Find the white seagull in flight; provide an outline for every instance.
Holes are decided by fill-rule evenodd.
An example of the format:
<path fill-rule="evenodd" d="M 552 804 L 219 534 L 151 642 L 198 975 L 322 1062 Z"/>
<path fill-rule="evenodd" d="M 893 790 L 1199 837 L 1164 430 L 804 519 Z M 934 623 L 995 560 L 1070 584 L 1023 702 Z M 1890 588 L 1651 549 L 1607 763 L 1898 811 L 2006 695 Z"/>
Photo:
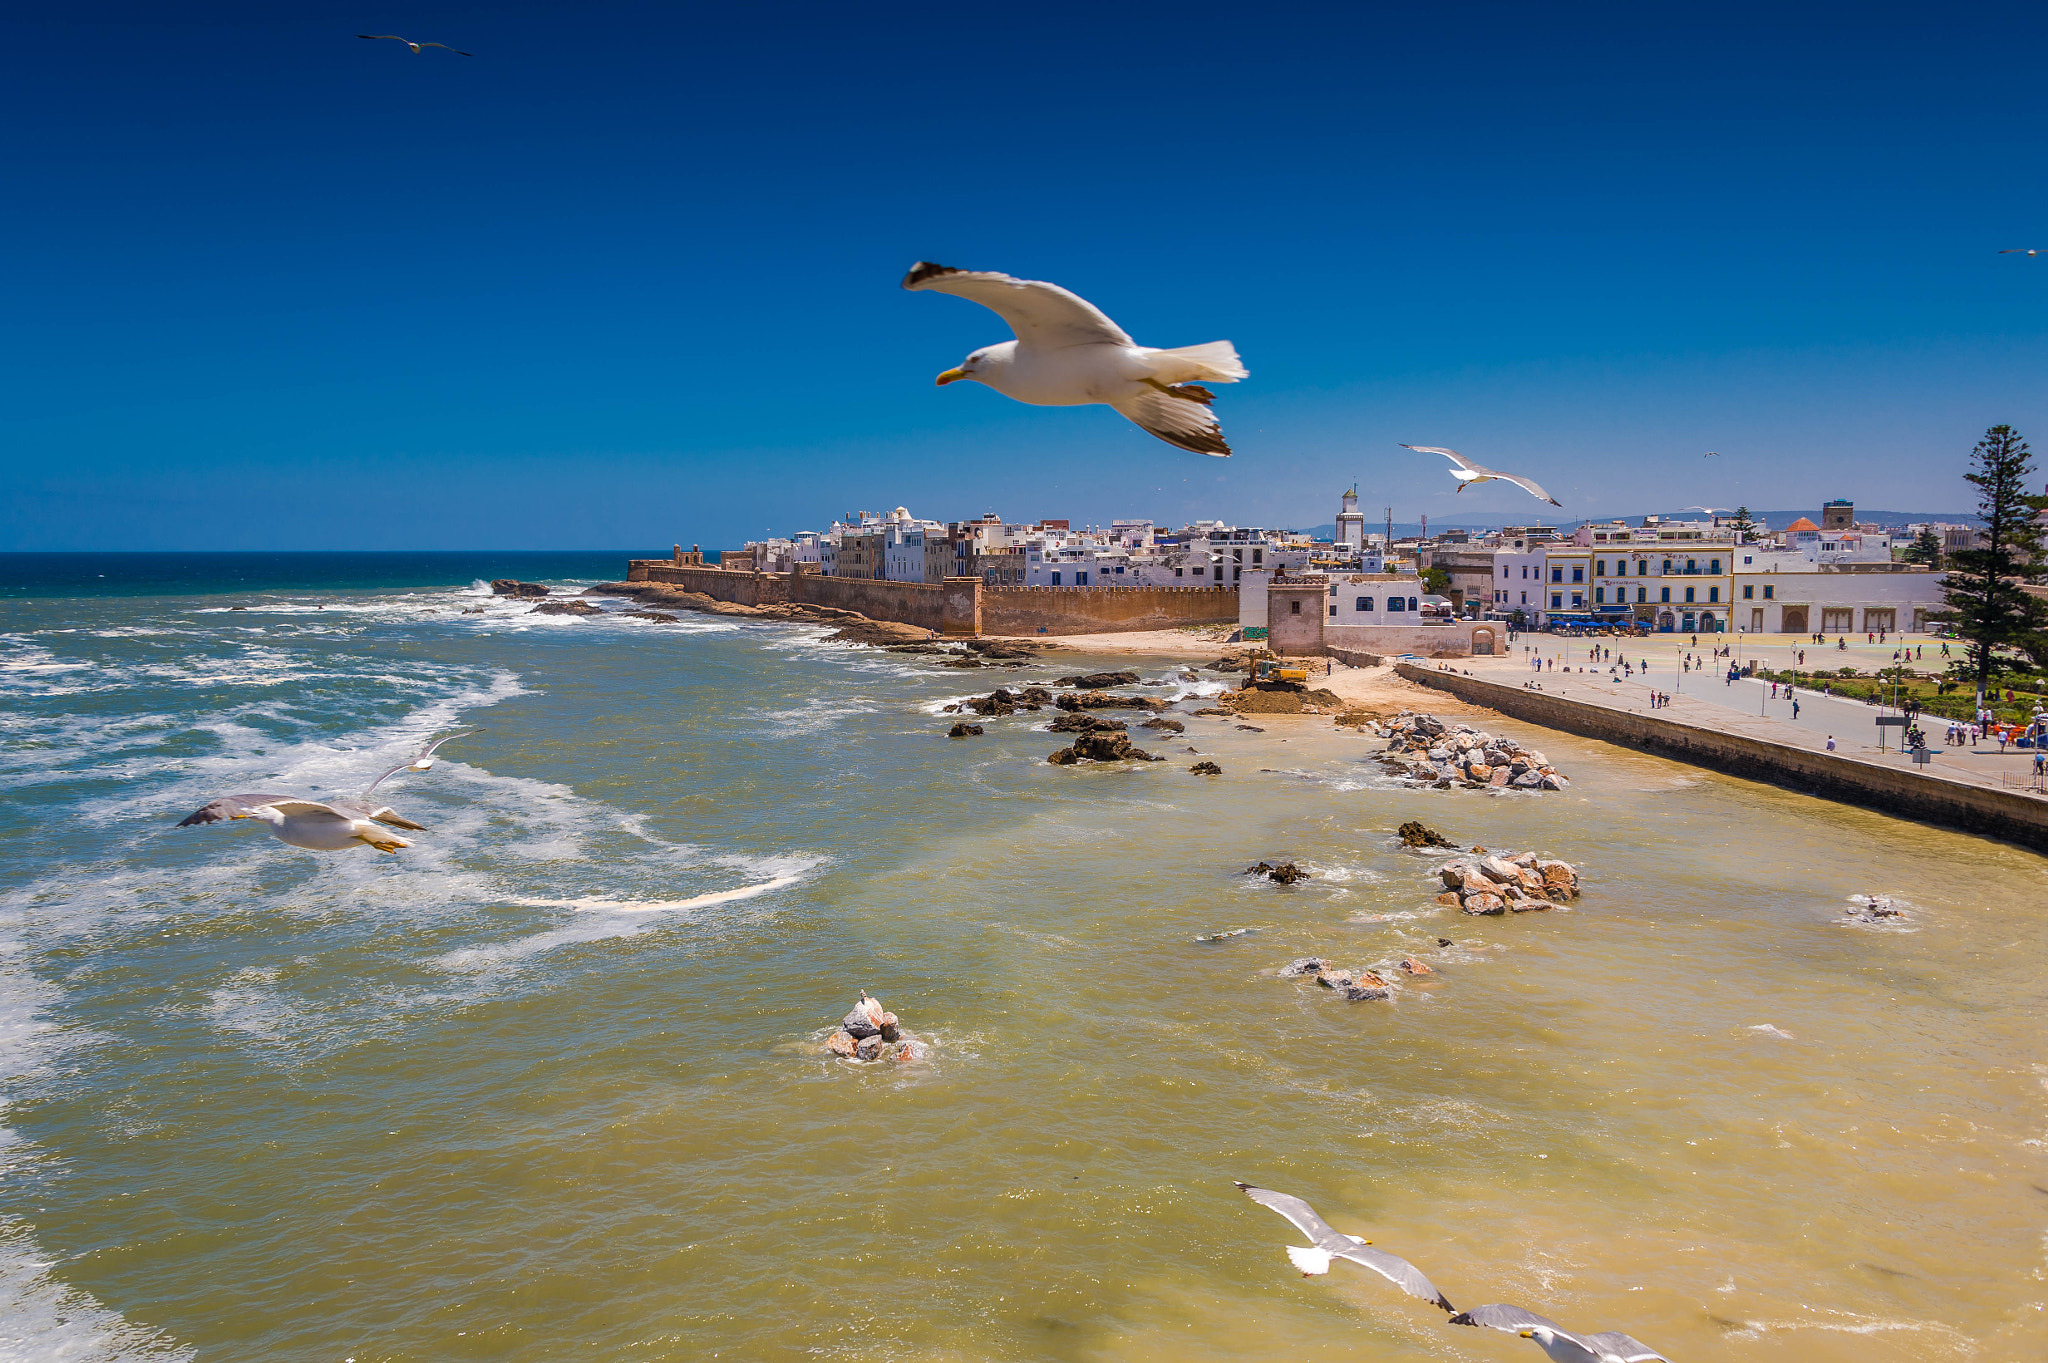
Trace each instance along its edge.
<path fill-rule="evenodd" d="M 2039 248 L 2006 248 L 1996 252 L 2001 254 L 2020 253 L 2030 256 L 2038 256 L 2041 252 Z"/>
<path fill-rule="evenodd" d="M 398 815 L 390 806 L 370 803 L 371 793 L 388 777 L 404 770 L 426 771 L 432 767 L 434 749 L 446 742 L 475 730 L 436 739 L 409 760 L 388 769 L 371 782 L 361 799 L 338 799 L 322 802 L 287 795 L 245 794 L 217 798 L 178 823 L 178 828 L 246 818 L 268 822 L 273 836 L 290 845 L 310 850 L 337 851 L 363 844 L 391 854 L 411 843 L 386 831 L 380 824 L 417 831 L 425 827 Z"/>
<path fill-rule="evenodd" d="M 1017 338 L 975 350 L 959 366 L 937 375 L 938 386 L 969 378 L 1028 405 L 1109 405 L 1150 434 L 1184 450 L 1220 457 L 1232 454 L 1210 405 L 1215 395 L 1195 381 L 1231 383 L 1249 376 L 1228 340 L 1170 350 L 1141 346 L 1096 307 L 1066 289 L 1047 282 L 1022 280 L 996 272 L 966 271 L 920 261 L 903 277 L 902 288 L 950 293 L 987 306 L 1009 324 Z"/>
<path fill-rule="evenodd" d="M 1367 1240 L 1335 1231 L 1303 1199 L 1233 1180 L 1253 1201 L 1283 1216 L 1310 1239 L 1313 1247 L 1286 1246 L 1289 1258 L 1305 1276 L 1328 1273 L 1332 1259 L 1347 1259 L 1382 1275 L 1402 1290 L 1447 1312 L 1455 1310 L 1446 1298 L 1413 1264 L 1396 1256 L 1370 1248 Z"/>
<path fill-rule="evenodd" d="M 359 39 L 374 40 L 392 40 L 401 42 L 410 48 L 415 55 L 422 55 L 422 49 L 428 47 L 438 47 L 467 57 L 474 56 L 471 53 L 455 49 L 448 45 L 437 42 L 415 42 L 396 35 L 368 35 L 358 34 Z"/>
<path fill-rule="evenodd" d="M 1454 450 L 1440 447 L 1419 447 L 1405 444 L 1401 446 L 1419 452 L 1441 454 L 1452 460 L 1459 467 L 1450 471 L 1460 482 L 1459 493 L 1468 485 L 1498 480 L 1511 482 L 1523 488 L 1538 498 L 1557 506 L 1563 506 L 1534 481 L 1519 475 L 1488 469 L 1474 463 Z"/>
<path fill-rule="evenodd" d="M 1511 1304 L 1488 1304 L 1451 1316 L 1450 1324 L 1486 1327 L 1512 1332 L 1535 1341 L 1555 1363 L 1670 1363 L 1666 1357 L 1624 1333 L 1613 1331 L 1581 1336 L 1541 1316 Z"/>

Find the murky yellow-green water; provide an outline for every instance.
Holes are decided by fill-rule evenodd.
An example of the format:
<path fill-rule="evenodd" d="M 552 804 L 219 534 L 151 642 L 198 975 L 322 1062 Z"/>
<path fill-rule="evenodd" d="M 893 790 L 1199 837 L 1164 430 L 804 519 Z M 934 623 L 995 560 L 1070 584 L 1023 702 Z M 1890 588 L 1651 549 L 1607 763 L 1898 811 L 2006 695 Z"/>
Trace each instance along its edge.
<path fill-rule="evenodd" d="M 2048 1336 L 2044 860 L 2029 853 L 1502 722 L 1574 776 L 1569 792 L 1511 797 L 1398 789 L 1364 758 L 1379 745 L 1312 719 L 1262 719 L 1263 734 L 1200 718 L 1149 767 L 1052 768 L 1041 715 L 988 720 L 985 738 L 947 741 L 942 700 L 1074 667 L 967 673 L 813 642 L 816 631 L 454 616 L 447 597 L 353 597 L 346 617 L 218 613 L 203 600 L 15 609 L 7 971 L 13 999 L 5 1253 L 17 1357 L 260 1359 L 1539 1359 L 1528 1341 L 1465 1329 L 1350 1266 L 1304 1280 L 1283 1255 L 1297 1233 L 1231 1187 L 1233 1177 L 1303 1195 L 1338 1226 L 1416 1261 L 1459 1306 L 1515 1301 L 1587 1330 L 1622 1328 L 1680 1361 L 2037 1359 Z M 301 853 L 248 828 L 167 830 L 213 793 L 346 786 L 425 729 L 486 724 L 393 802 L 431 828 L 398 858 Z M 1586 893 L 1574 910 L 1477 920 L 1433 905 L 1432 860 L 1397 848 L 1393 826 L 1416 817 L 1469 844 L 1544 851 L 1580 865 Z M 921 1068 L 856 1067 L 823 1057 L 816 1040 L 865 986 L 935 1048 Z M 1349 1004 L 1273 970 L 1309 953 L 1367 966 L 1414 954 L 1437 968 L 1386 1003 Z M 1848 895 L 1878 891 L 1910 905 L 1903 929 L 1845 923 Z M 1238 873 L 1279 856 L 1314 866 L 1315 880 L 1285 889 Z M 565 908 L 592 897 L 652 906 L 775 883 L 754 896 L 666 909 Z M 1189 776 L 1190 745 L 1224 766 L 1222 779 Z"/>

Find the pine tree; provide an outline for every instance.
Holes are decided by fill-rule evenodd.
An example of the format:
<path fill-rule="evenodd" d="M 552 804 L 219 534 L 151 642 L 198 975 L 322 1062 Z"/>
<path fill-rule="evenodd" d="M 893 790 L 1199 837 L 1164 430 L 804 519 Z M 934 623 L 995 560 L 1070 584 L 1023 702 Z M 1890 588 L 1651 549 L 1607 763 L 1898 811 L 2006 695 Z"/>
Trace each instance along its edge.
<path fill-rule="evenodd" d="M 1736 543 L 1741 545 L 1754 543 L 1757 527 L 1746 505 L 1737 508 L 1730 527 L 1736 532 Z"/>
<path fill-rule="evenodd" d="M 1908 547 L 1903 552 L 1903 561 L 1932 567 L 1939 567 L 1943 549 L 1942 539 L 1930 528 L 1923 528 Z"/>
<path fill-rule="evenodd" d="M 1950 617 L 1966 645 L 1965 673 L 1974 679 L 1979 709 L 2002 646 L 2024 646 L 2040 634 L 2048 613 L 2020 584 L 2038 581 L 2045 571 L 2040 562 L 2042 532 L 2034 513 L 2048 507 L 2048 497 L 2029 496 L 2024 490 L 2033 471 L 2029 446 L 2010 425 L 1990 427 L 1971 455 L 1971 469 L 1964 477 L 1979 489 L 1979 515 L 1984 523 L 1978 547 L 1952 552 L 1943 590 Z"/>

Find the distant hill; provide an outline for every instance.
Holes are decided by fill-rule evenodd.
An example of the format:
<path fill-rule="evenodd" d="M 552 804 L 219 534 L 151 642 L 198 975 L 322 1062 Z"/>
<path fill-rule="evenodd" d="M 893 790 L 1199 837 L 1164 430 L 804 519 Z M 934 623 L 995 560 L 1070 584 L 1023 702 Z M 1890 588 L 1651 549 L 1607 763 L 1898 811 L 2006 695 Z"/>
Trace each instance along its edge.
<path fill-rule="evenodd" d="M 1532 515 L 1522 518 L 1462 519 L 1430 522 L 1432 533 L 1455 528 L 1477 531 L 1497 529 L 1507 525 L 1547 525 L 1567 533 L 1590 521 L 1599 522 L 1620 519 L 1637 526 L 1646 514 L 1660 515 L 1668 519 L 1701 518 L 1699 511 L 1670 511 L 1646 513 L 1608 514 L 1552 521 Z M 1898 526 L 1927 521 L 1974 525 L 1980 519 L 1970 512 L 1907 512 L 1858 508 L 1854 514 L 1859 523 Z M 1752 511 L 1752 517 L 1774 531 L 1802 517 L 1820 523 L 1822 513 L 1818 507 L 1809 509 Z M 1334 522 L 1289 531 L 1324 539 L 1334 538 L 1335 526 Z M 1395 538 L 1420 534 L 1420 522 L 1394 523 Z M 1368 522 L 1367 533 L 1382 532 L 1385 522 Z"/>

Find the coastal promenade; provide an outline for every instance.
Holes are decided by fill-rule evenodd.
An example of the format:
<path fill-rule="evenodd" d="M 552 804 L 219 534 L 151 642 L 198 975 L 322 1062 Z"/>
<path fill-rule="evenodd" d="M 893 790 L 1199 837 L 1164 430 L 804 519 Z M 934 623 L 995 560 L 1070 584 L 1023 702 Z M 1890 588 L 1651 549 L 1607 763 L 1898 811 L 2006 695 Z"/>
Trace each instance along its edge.
<path fill-rule="evenodd" d="M 1899 815 L 1967 830 L 2017 844 L 2048 851 L 2048 795 L 2031 785 L 2032 755 L 2026 750 L 1943 746 L 1941 722 L 1929 724 L 1931 761 L 1921 767 L 1897 749 L 1898 729 L 1888 729 L 1881 749 L 1876 707 L 1801 690 L 1796 719 L 1787 698 L 1771 699 L 1769 683 L 1746 679 L 1731 683 L 1713 669 L 1687 672 L 1654 658 L 1652 671 L 1624 679 L 1587 660 L 1585 644 L 1576 644 L 1577 662 L 1536 673 L 1521 649 L 1506 657 L 1459 659 L 1454 670 L 1427 660 L 1399 663 L 1395 671 L 1410 680 L 1522 720 L 1615 742 L 1697 765 Z M 1652 709 L 1653 692 L 1669 694 L 1670 704 Z"/>

